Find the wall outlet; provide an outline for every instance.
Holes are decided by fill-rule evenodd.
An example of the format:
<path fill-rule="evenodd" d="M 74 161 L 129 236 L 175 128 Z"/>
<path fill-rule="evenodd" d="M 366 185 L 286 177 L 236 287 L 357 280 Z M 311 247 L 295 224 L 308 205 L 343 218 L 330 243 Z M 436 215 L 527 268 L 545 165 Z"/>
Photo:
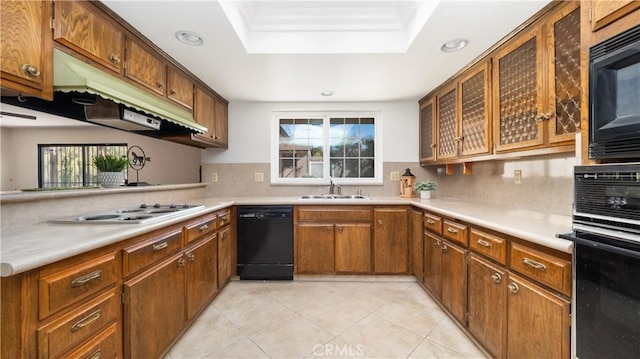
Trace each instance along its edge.
<path fill-rule="evenodd" d="M 400 177 L 399 172 L 390 172 L 390 180 L 393 181 L 399 181 L 400 179 Z"/>
<path fill-rule="evenodd" d="M 254 173 L 254 180 L 257 182 L 262 182 L 264 181 L 264 177 L 263 173 Z"/>
<path fill-rule="evenodd" d="M 213 172 L 211 175 L 211 182 L 218 182 L 218 176 L 217 172 Z"/>
<path fill-rule="evenodd" d="M 515 170 L 514 173 L 514 180 L 515 184 L 521 184 L 522 182 L 522 171 L 520 170 Z"/>

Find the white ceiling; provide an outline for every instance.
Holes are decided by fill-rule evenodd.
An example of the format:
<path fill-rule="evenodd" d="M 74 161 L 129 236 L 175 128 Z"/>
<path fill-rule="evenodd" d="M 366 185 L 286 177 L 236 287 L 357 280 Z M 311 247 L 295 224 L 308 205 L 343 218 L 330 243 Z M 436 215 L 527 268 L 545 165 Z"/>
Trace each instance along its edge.
<path fill-rule="evenodd" d="M 105 4 L 229 101 L 372 101 L 417 100 L 440 84 L 547 4 L 550 0 L 470 1 L 444 0 L 437 5 L 422 27 L 415 18 L 427 16 L 431 7 L 423 5 L 428 1 L 320 1 L 316 0 L 280 1 L 234 1 L 236 17 L 244 17 L 244 33 L 237 34 L 218 1 L 104 0 Z M 405 42 L 384 53 L 379 49 L 362 50 L 362 46 L 336 44 L 367 33 L 378 33 L 378 38 L 359 42 L 381 42 L 393 32 L 404 32 Z M 204 45 L 192 48 L 177 41 L 175 33 L 180 30 L 189 30 L 204 36 Z M 457 53 L 444 53 L 439 50 L 443 43 L 456 38 L 469 39 L 469 45 Z M 298 39 L 309 34 L 315 36 L 333 34 L 330 40 L 306 40 L 326 45 L 319 49 Z M 259 46 L 249 53 L 240 37 L 260 38 Z M 285 46 L 294 39 L 305 46 L 295 49 Z M 332 97 L 321 97 L 321 91 L 333 91 Z M 411 43 L 412 32 L 416 36 Z M 355 53 L 347 53 L 351 47 Z"/>

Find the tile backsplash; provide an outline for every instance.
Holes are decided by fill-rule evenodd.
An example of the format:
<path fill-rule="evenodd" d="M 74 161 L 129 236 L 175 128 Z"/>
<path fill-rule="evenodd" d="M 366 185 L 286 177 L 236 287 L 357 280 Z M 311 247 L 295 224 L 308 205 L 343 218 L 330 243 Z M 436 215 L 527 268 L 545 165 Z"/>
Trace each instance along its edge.
<path fill-rule="evenodd" d="M 549 155 L 534 158 L 477 162 L 472 164 L 472 175 L 462 175 L 462 165 L 455 165 L 454 175 L 446 175 L 444 166 L 435 166 L 421 167 L 416 162 L 384 162 L 384 184 L 375 186 L 343 186 L 342 190 L 343 194 L 355 194 L 359 189 L 364 194 L 375 196 L 400 196 L 399 181 L 389 181 L 390 172 L 404 173 L 406 168 L 410 168 L 417 181 L 428 180 L 434 181 L 439 185 L 433 195 L 442 198 L 458 198 L 478 202 L 482 202 L 565 215 L 571 215 L 573 199 L 573 167 L 577 164 L 574 156 Z M 206 191 L 207 197 L 288 196 L 328 193 L 328 186 L 300 186 L 270 185 L 270 163 L 237 163 L 233 164 L 202 164 L 202 178 L 211 180 L 213 171 L 217 173 L 217 182 L 208 183 Z M 515 184 L 514 170 L 520 170 L 522 174 L 521 184 Z M 264 178 L 262 182 L 255 182 L 255 173 L 262 173 Z"/>

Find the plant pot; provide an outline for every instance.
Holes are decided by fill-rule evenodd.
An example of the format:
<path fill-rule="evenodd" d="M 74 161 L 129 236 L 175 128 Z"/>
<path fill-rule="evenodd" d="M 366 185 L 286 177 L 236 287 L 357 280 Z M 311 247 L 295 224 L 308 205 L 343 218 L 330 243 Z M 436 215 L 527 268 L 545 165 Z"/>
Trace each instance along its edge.
<path fill-rule="evenodd" d="M 420 191 L 420 198 L 423 199 L 430 199 L 431 197 L 431 192 L 433 191 Z"/>
<path fill-rule="evenodd" d="M 97 177 L 98 184 L 106 188 L 111 188 L 118 187 L 124 184 L 125 178 L 123 170 L 119 172 L 98 172 Z"/>

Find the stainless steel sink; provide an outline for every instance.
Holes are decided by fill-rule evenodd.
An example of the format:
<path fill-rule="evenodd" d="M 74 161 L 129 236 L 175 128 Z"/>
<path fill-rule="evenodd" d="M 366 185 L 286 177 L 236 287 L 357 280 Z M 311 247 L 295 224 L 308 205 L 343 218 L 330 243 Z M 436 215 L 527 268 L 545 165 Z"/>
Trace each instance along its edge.
<path fill-rule="evenodd" d="M 364 195 L 350 195 L 328 194 L 322 194 L 320 195 L 304 195 L 299 197 L 298 199 L 302 199 L 331 200 L 370 200 L 371 197 Z"/>

